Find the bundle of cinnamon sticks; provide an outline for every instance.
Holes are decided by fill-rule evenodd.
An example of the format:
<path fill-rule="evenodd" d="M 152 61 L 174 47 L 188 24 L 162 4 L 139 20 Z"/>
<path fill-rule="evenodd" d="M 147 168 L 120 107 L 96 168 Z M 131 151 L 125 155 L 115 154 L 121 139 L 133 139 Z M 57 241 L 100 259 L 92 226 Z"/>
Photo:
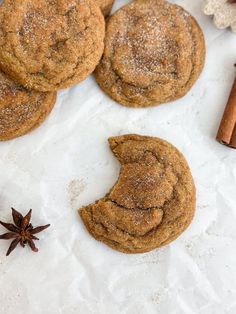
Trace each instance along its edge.
<path fill-rule="evenodd" d="M 226 106 L 220 126 L 216 138 L 220 143 L 232 148 L 236 148 L 236 78 L 235 78 L 229 98 Z"/>

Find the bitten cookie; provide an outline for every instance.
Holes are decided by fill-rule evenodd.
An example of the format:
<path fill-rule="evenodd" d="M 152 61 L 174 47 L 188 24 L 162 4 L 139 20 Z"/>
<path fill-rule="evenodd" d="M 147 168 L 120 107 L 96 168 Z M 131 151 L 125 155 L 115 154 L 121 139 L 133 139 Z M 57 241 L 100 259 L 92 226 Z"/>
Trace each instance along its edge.
<path fill-rule="evenodd" d="M 42 93 L 34 91 L 29 91 L 22 87 L 17 85 L 0 72 L 0 141 L 9 140 L 20 136 L 25 134 L 39 126 L 45 119 L 51 111 L 55 103 L 56 97 L 56 93 Z"/>
<path fill-rule="evenodd" d="M 94 238 L 105 243 L 113 249 L 126 253 L 140 253 L 149 251 L 167 244 L 175 239 L 185 230 L 192 220 L 195 209 L 195 186 L 187 163 L 183 156 L 174 146 L 163 140 L 152 137 L 136 135 L 123 135 L 125 136 L 114 137 L 109 139 L 110 146 L 114 154 L 118 159 L 121 164 L 120 174 L 117 182 L 107 195 L 93 204 L 80 209 L 79 213 L 87 229 Z"/>
<path fill-rule="evenodd" d="M 185 95 L 190 89 L 201 73 L 205 59 L 205 47 L 203 34 L 195 19 L 187 12 L 179 6 L 171 4 L 163 0 L 137 0 L 123 7 L 110 17 L 107 26 L 105 41 L 105 48 L 103 57 L 95 71 L 95 76 L 98 83 L 105 93 L 118 102 L 126 106 L 133 107 L 147 107 L 175 100 Z"/>
<path fill-rule="evenodd" d="M 15 81 L 27 88 L 34 89 L 41 91 L 54 91 L 59 89 L 68 87 L 85 79 L 94 70 L 100 59 L 103 51 L 104 43 L 103 43 L 105 28 L 104 18 L 97 4 L 92 0 L 39 0 L 35 1 L 27 0 L 5 0 L 0 8 L 0 67 Z"/>
<path fill-rule="evenodd" d="M 115 0 L 97 0 L 96 2 L 99 6 L 104 16 L 107 17 L 109 15 L 113 5 L 114 1 Z"/>

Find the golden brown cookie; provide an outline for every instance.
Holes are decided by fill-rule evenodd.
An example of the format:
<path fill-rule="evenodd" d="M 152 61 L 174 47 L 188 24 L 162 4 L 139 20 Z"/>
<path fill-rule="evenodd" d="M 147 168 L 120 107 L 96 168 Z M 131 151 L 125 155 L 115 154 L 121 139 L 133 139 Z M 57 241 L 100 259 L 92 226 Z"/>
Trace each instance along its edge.
<path fill-rule="evenodd" d="M 85 79 L 94 69 L 100 60 L 103 50 L 104 45 L 103 41 L 105 24 L 103 15 L 97 5 L 93 0 L 39 0 L 35 1 L 29 0 L 5 0 L 0 9 L 0 18 L 1 22 L 0 27 L 0 67 L 15 81 L 27 88 L 34 89 L 41 91 L 54 91 L 59 89 L 68 87 Z"/>
<path fill-rule="evenodd" d="M 82 208 L 78 211 L 87 229 L 95 239 L 103 242 L 112 248 L 125 253 L 140 253 L 149 251 L 167 244 L 175 239 L 185 230 L 192 220 L 195 209 L 195 186 L 188 165 L 182 154 L 173 146 L 164 140 L 152 137 L 136 135 L 123 135 L 125 136 L 114 137 L 109 139 L 110 146 L 114 154 L 118 159 L 121 164 L 120 174 L 117 182 L 107 195 L 93 204 Z"/>
<path fill-rule="evenodd" d="M 115 0 L 97 0 L 96 2 L 100 8 L 104 16 L 106 17 L 110 14 L 114 1 Z"/>
<path fill-rule="evenodd" d="M 105 47 L 103 57 L 95 71 L 96 80 L 102 89 L 112 98 L 123 105 L 131 107 L 146 107 L 156 105 L 174 100 L 183 96 L 188 92 L 201 73 L 205 59 L 205 47 L 203 34 L 195 19 L 181 7 L 167 2 L 163 0 L 137 0 L 123 7 L 110 17 L 107 26 L 105 41 Z"/>
<path fill-rule="evenodd" d="M 16 84 L 5 76 L 1 71 L 0 73 L 0 141 L 9 140 L 20 136 L 25 134 L 39 126 L 45 119 L 51 111 L 55 103 L 56 97 L 56 92 L 45 93 L 27 90 L 24 88 Z"/>

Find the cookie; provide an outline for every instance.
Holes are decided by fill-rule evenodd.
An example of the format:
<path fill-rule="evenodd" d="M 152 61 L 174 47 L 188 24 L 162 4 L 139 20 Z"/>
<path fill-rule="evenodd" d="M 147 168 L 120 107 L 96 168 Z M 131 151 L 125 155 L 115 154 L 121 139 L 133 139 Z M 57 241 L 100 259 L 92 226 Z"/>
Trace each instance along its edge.
<path fill-rule="evenodd" d="M 85 79 L 94 70 L 100 59 L 103 51 L 104 43 L 103 43 L 105 28 L 104 18 L 97 4 L 92 0 L 39 0 L 35 1 L 29 0 L 5 0 L 0 8 L 0 18 L 1 22 L 0 27 L 0 67 L 15 81 L 29 89 L 34 89 L 40 91 L 53 91 L 68 87 Z"/>
<path fill-rule="evenodd" d="M 51 111 L 55 103 L 56 97 L 56 92 L 45 93 L 28 90 L 16 84 L 5 76 L 1 71 L 0 73 L 0 141 L 9 140 L 20 136 L 25 134 L 39 126 L 45 119 Z"/>
<path fill-rule="evenodd" d="M 107 195 L 93 204 L 80 209 L 79 213 L 89 233 L 96 239 L 103 242 L 112 248 L 125 253 L 141 253 L 149 251 L 167 244 L 174 240 L 185 230 L 192 220 L 195 209 L 195 186 L 187 163 L 182 154 L 173 146 L 169 143 L 161 139 L 152 137 L 136 135 L 123 135 L 125 136 L 114 137 L 109 139 L 110 147 L 114 154 L 121 164 L 120 174 L 117 182 Z"/>
<path fill-rule="evenodd" d="M 96 2 L 100 8 L 104 16 L 107 17 L 109 15 L 113 5 L 114 1 L 115 0 L 100 0 L 96 1 Z"/>
<path fill-rule="evenodd" d="M 105 41 L 105 47 L 102 59 L 95 71 L 95 76 L 98 83 L 105 93 L 119 103 L 129 107 L 146 107 L 168 102 L 175 100 L 185 95 L 190 89 L 201 73 L 205 59 L 205 47 L 203 34 L 195 19 L 181 7 L 167 2 L 163 0 L 137 0 L 123 7 L 110 17 L 107 26 Z"/>
<path fill-rule="evenodd" d="M 202 8 L 204 13 L 207 15 L 213 16 L 213 21 L 215 25 L 218 29 L 224 29 L 230 27 L 233 32 L 236 33 L 236 0 L 204 0 Z"/>

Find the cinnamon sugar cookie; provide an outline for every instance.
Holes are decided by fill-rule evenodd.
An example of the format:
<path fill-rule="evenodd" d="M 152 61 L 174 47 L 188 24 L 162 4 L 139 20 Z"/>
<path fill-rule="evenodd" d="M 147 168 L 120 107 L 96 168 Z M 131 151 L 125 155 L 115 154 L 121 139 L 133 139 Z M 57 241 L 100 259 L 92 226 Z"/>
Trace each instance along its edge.
<path fill-rule="evenodd" d="M 104 18 L 96 3 L 92 0 L 39 0 L 35 1 L 29 0 L 5 0 L 0 8 L 0 18 L 1 22 L 0 27 L 0 66 L 13 80 L 26 87 L 42 91 L 52 91 L 68 87 L 83 80 L 92 72 L 99 61 L 103 51 L 104 28 L 105 28 Z"/>
<path fill-rule="evenodd" d="M 39 126 L 45 119 L 51 111 L 55 103 L 56 97 L 56 93 L 42 93 L 34 91 L 29 91 L 22 87 L 17 85 L 0 72 L 0 141 L 9 140 L 20 136 L 25 134 Z"/>
<path fill-rule="evenodd" d="M 103 57 L 95 72 L 96 79 L 101 88 L 112 98 L 123 105 L 131 107 L 146 107 L 156 105 L 174 100 L 183 96 L 188 92 L 201 73 L 205 59 L 205 49 L 204 38 L 201 30 L 194 18 L 181 7 L 167 2 L 163 0 L 137 0 L 123 7 L 112 15 L 108 21 L 105 39 L 105 48 Z"/>
<path fill-rule="evenodd" d="M 115 0 L 97 0 L 96 2 L 99 6 L 104 16 L 107 17 L 109 15 L 113 5 L 114 1 Z"/>
<path fill-rule="evenodd" d="M 125 135 L 109 139 L 110 146 L 114 154 L 118 159 L 121 164 L 120 174 L 117 182 L 107 195 L 93 204 L 82 208 L 78 211 L 87 229 L 95 239 L 103 242 L 112 248 L 125 253 L 140 253 L 149 251 L 167 244 L 175 239 L 185 230 L 192 220 L 195 209 L 195 186 L 188 165 L 182 154 L 173 146 L 167 142 L 158 138 L 136 135 Z"/>

